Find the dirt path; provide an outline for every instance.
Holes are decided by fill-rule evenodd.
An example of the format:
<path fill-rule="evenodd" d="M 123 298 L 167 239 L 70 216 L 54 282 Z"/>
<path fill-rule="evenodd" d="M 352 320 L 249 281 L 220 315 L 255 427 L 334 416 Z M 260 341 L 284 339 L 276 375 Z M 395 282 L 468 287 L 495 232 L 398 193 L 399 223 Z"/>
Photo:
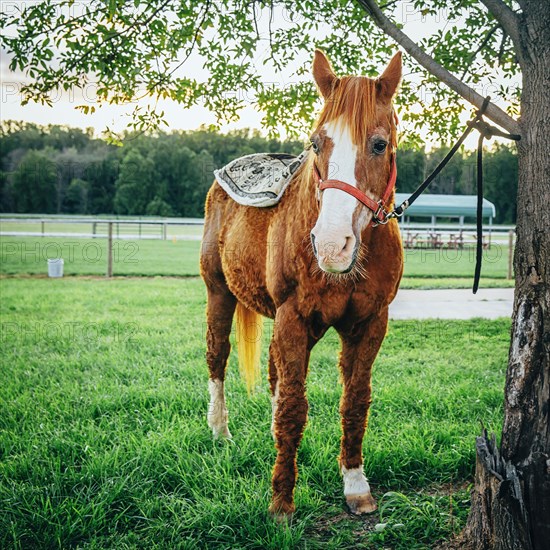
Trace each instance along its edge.
<path fill-rule="evenodd" d="M 425 319 L 429 318 L 452 319 L 469 319 L 477 317 L 492 319 L 500 317 L 510 317 L 512 312 L 514 289 L 480 289 L 476 295 L 472 294 L 471 290 L 467 289 L 401 290 L 390 307 L 390 319 Z"/>

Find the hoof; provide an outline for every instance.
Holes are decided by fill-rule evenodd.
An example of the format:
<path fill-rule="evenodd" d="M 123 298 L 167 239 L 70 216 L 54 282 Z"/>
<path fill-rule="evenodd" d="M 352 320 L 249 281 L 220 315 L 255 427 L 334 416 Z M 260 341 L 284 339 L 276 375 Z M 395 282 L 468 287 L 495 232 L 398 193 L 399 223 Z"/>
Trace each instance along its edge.
<path fill-rule="evenodd" d="M 272 502 L 269 508 L 269 513 L 273 520 L 280 524 L 286 523 L 291 520 L 294 512 L 295 508 L 294 504 L 276 503 Z"/>
<path fill-rule="evenodd" d="M 213 434 L 214 439 L 225 439 L 232 440 L 232 435 L 229 430 L 227 426 L 224 426 L 220 427 L 214 427 L 212 428 Z"/>
<path fill-rule="evenodd" d="M 293 515 L 294 514 L 290 513 L 270 512 L 270 517 L 277 523 L 281 525 L 284 525 L 289 523 L 292 519 Z"/>
<path fill-rule="evenodd" d="M 346 500 L 347 504 L 351 513 L 357 515 L 367 514 L 376 511 L 377 505 L 375 500 L 370 493 L 362 495 L 347 495 Z"/>

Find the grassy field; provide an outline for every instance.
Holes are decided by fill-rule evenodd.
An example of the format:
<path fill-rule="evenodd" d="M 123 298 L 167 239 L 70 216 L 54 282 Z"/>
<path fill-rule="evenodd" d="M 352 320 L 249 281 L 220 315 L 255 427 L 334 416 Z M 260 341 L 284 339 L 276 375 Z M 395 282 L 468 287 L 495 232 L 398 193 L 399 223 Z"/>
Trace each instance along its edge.
<path fill-rule="evenodd" d="M 271 470 L 275 455 L 269 429 L 271 410 L 266 380 L 250 399 L 238 376 L 235 355 L 231 356 L 227 387 L 233 442 L 213 442 L 206 422 L 207 400 L 204 334 L 205 291 L 199 279 L 139 278 L 118 279 L 68 278 L 58 280 L 18 278 L 1 279 L 2 384 L 0 388 L 0 547 L 28 549 L 69 548 L 159 548 L 358 549 L 363 548 L 424 549 L 460 530 L 467 513 L 474 462 L 474 446 L 480 419 L 491 430 L 499 431 L 509 336 L 509 320 L 393 322 L 375 366 L 373 404 L 365 447 L 365 467 L 381 512 L 368 518 L 353 518 L 345 510 L 337 461 L 340 434 L 338 408 L 341 391 L 336 366 L 338 343 L 332 332 L 314 349 L 308 383 L 309 421 L 299 455 L 300 473 L 296 494 L 298 510 L 290 525 L 278 525 L 267 516 Z M 192 243 L 176 243 L 171 254 L 186 255 Z M 11 258 L 6 272 L 17 272 L 27 267 Z M 84 273 L 89 266 L 76 262 L 70 268 Z M 171 242 L 140 243 L 144 245 L 171 247 Z M 143 260 L 141 270 L 155 268 Z"/>
<path fill-rule="evenodd" d="M 6 237 L 1 237 L 0 246 L 1 258 L 0 273 L 8 275 L 23 274 L 47 274 L 47 258 L 61 257 L 65 260 L 65 275 L 102 275 L 106 273 L 107 256 L 105 239 L 56 238 L 46 237 Z M 198 258 L 200 246 L 199 241 L 167 240 L 144 240 L 114 240 L 113 269 L 115 275 L 146 276 L 156 275 L 177 276 L 198 276 Z M 473 249 L 457 250 L 413 250 L 405 250 L 405 274 L 402 288 L 467 288 L 471 286 L 475 262 L 475 253 Z M 507 247 L 496 245 L 484 252 L 481 287 L 513 287 L 513 281 L 506 279 L 507 273 L 508 251 Z"/>
<path fill-rule="evenodd" d="M 47 258 L 63 257 L 64 271 L 66 275 L 105 275 L 107 263 L 107 239 L 52 238 L 48 237 L 1 237 L 1 274 L 47 274 Z M 200 241 L 146 240 L 114 240 L 113 244 L 113 271 L 114 275 L 141 276 L 164 275 L 169 276 L 198 276 Z"/>

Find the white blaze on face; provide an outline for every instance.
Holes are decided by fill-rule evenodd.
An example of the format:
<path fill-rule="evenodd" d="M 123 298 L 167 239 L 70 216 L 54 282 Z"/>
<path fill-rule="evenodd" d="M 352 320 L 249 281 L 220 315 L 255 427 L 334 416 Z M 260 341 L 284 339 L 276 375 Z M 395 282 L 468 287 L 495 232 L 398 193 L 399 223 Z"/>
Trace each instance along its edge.
<path fill-rule="evenodd" d="M 338 179 L 356 187 L 355 169 L 357 153 L 357 147 L 353 144 L 349 127 L 338 119 L 325 124 L 326 137 L 331 139 L 334 144 L 328 167 L 328 179 Z M 356 199 L 350 195 L 335 189 L 328 189 L 323 192 L 322 207 L 318 222 L 322 226 L 351 225 L 351 219 L 357 203 Z"/>
<path fill-rule="evenodd" d="M 352 264 L 356 241 L 352 226 L 353 214 L 358 204 L 357 199 L 341 190 L 333 189 L 327 189 L 323 191 L 321 208 L 317 222 L 312 231 L 315 243 L 319 265 L 324 270 L 330 272 L 343 272 Z M 324 179 L 337 179 L 356 187 L 355 168 L 357 156 L 357 147 L 353 144 L 350 129 L 339 118 L 325 125 L 326 137 L 331 139 L 334 144 L 328 167 L 328 174 Z"/>

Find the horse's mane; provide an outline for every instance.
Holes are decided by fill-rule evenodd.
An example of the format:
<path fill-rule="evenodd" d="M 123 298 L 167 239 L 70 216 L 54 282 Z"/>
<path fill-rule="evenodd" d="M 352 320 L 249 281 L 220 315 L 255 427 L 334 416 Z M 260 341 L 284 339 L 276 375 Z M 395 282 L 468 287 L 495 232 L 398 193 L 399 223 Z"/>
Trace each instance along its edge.
<path fill-rule="evenodd" d="M 367 134 L 377 122 L 376 111 L 376 81 L 366 77 L 354 76 L 347 76 L 335 81 L 332 92 L 325 102 L 317 122 L 318 128 L 331 121 L 340 118 L 341 122 L 349 127 L 354 144 L 360 144 L 366 142 Z"/>

